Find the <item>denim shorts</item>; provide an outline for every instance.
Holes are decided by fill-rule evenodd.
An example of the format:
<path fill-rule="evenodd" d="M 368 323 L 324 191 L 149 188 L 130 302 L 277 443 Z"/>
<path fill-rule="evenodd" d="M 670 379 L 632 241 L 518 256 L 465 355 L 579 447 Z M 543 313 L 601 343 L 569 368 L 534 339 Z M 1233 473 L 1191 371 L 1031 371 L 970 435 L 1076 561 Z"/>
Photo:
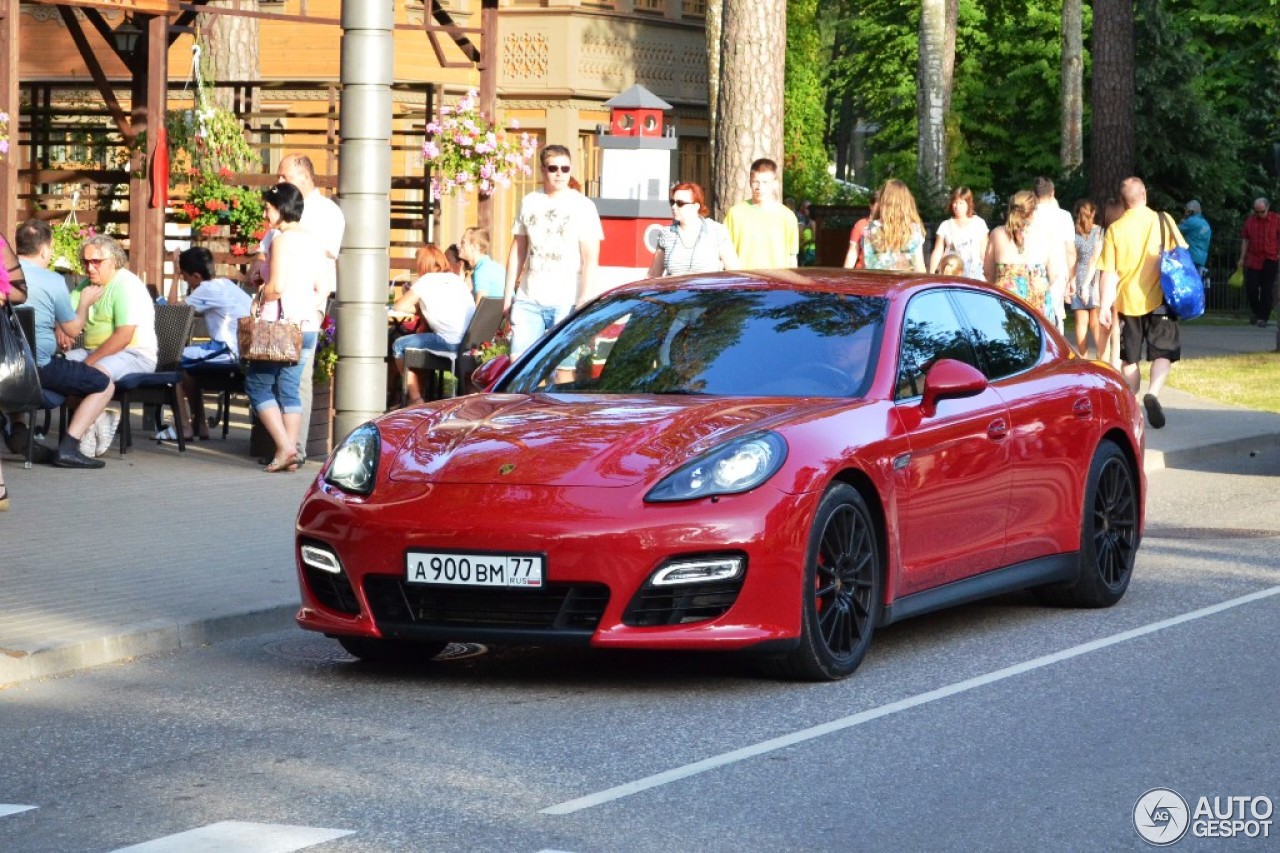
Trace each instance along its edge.
<path fill-rule="evenodd" d="M 306 366 L 312 363 L 310 357 L 316 346 L 318 332 L 303 332 L 302 341 L 304 353 L 299 362 L 292 364 L 256 361 L 245 362 L 245 389 L 255 410 L 260 411 L 278 407 L 283 413 L 290 414 L 302 413 L 300 390 L 302 380 L 310 381 L 310 376 L 303 377 Z"/>
<path fill-rule="evenodd" d="M 38 374 L 42 388 L 66 396 L 86 396 L 104 391 L 111 380 L 104 372 L 86 365 L 81 361 L 70 360 L 63 358 L 54 358 L 47 364 L 38 368 Z"/>
<path fill-rule="evenodd" d="M 433 332 L 407 335 L 395 340 L 392 345 L 392 354 L 395 359 L 399 360 L 404 358 L 405 350 L 410 348 L 428 350 L 434 353 L 442 353 L 457 354 L 460 345 L 449 343 L 438 334 Z"/>

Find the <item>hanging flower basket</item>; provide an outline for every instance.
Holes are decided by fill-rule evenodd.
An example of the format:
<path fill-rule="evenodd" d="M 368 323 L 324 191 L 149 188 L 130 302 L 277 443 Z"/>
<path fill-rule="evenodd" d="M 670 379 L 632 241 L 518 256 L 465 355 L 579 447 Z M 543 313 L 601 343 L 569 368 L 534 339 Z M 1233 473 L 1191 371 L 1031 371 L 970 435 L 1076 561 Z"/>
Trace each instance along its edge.
<path fill-rule="evenodd" d="M 483 195 L 491 194 L 497 187 L 508 187 L 516 176 L 533 174 L 529 162 L 536 152 L 536 140 L 524 132 L 517 138 L 496 126 L 478 109 L 478 94 L 472 89 L 456 105 L 441 107 L 438 119 L 427 124 L 427 139 L 422 148 L 423 157 L 432 167 L 431 185 L 434 196 L 443 196 L 463 192 L 478 192 Z M 514 121 L 511 129 L 519 129 Z"/>
<path fill-rule="evenodd" d="M 0 162 L 2 162 L 8 154 L 10 145 L 8 132 L 9 122 L 9 115 L 5 112 L 0 111 Z"/>

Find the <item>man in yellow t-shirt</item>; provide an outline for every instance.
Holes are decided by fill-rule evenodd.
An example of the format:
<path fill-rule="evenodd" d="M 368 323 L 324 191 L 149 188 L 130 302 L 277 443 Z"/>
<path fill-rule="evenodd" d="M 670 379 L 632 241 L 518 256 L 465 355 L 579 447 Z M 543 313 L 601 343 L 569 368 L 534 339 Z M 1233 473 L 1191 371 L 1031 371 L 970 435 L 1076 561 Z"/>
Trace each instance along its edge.
<path fill-rule="evenodd" d="M 777 164 L 772 159 L 762 158 L 752 162 L 750 176 L 752 199 L 735 204 L 727 213 L 724 222 L 743 269 L 796 268 L 799 249 L 799 229 L 795 214 L 779 201 L 779 180 Z"/>
<path fill-rule="evenodd" d="M 1140 364 L 1145 346 L 1147 358 L 1152 362 L 1148 392 L 1143 398 L 1149 425 L 1156 429 L 1164 427 L 1165 417 L 1158 398 L 1171 367 L 1180 357 L 1180 340 L 1177 320 L 1166 307 L 1160 282 L 1160 255 L 1165 247 L 1161 243 L 1160 215 L 1148 207 L 1145 184 L 1139 179 L 1131 176 L 1121 184 L 1121 196 L 1127 209 L 1105 232 L 1098 268 L 1101 274 L 1101 297 L 1099 323 L 1111 326 L 1113 309 L 1120 324 L 1121 344 L 1120 349 L 1121 371 L 1132 392 L 1137 395 L 1141 382 Z M 1183 248 L 1187 245 L 1170 216 L 1165 223 L 1167 233 Z"/>

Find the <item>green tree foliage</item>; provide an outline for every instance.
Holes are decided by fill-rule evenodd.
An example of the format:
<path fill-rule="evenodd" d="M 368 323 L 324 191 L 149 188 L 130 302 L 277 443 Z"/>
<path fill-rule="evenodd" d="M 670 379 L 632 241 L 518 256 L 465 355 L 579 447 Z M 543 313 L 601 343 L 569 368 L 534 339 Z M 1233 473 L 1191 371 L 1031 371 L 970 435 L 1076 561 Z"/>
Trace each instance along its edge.
<path fill-rule="evenodd" d="M 828 51 L 818 21 L 819 0 L 790 0 L 787 4 L 787 41 L 785 75 L 784 145 L 783 150 L 784 192 L 792 198 L 825 201 L 831 196 L 833 188 L 828 171 L 826 100 L 827 79 L 824 73 Z"/>

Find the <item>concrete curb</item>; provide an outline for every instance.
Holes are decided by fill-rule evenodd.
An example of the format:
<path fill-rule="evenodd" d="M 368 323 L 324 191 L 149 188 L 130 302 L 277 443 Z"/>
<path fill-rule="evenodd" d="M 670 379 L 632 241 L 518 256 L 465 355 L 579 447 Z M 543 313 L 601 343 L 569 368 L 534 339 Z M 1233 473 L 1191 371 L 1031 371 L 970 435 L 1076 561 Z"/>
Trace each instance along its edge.
<path fill-rule="evenodd" d="M 291 603 L 258 610 L 184 622 L 156 620 L 127 627 L 112 635 L 80 642 L 34 649 L 0 649 L 0 690 L 27 680 L 52 676 L 154 653 L 189 648 L 293 628 L 298 605 Z"/>
<path fill-rule="evenodd" d="M 1144 468 L 1148 473 L 1168 468 L 1182 468 L 1191 467 L 1202 462 L 1226 455 L 1270 448 L 1280 444 L 1280 433 L 1264 433 L 1179 449 L 1159 450 L 1147 449 L 1144 454 Z"/>

